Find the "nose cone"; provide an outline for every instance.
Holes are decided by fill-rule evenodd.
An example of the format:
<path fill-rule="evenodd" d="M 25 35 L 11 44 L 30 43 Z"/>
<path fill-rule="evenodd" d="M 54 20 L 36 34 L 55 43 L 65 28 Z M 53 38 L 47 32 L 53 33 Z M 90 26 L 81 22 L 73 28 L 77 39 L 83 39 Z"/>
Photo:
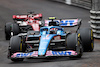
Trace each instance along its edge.
<path fill-rule="evenodd" d="M 41 37 L 39 46 L 38 55 L 45 55 L 47 49 L 50 41 L 51 40 L 47 38 L 46 35 L 45 35 L 41 36 Z"/>
<path fill-rule="evenodd" d="M 41 49 L 38 51 L 38 55 L 41 56 L 45 55 L 46 51 L 45 49 Z"/>
<path fill-rule="evenodd" d="M 55 35 L 45 34 L 47 35 L 42 35 L 40 41 L 38 52 L 38 55 L 45 55 L 49 44 L 51 40 L 54 36 Z"/>

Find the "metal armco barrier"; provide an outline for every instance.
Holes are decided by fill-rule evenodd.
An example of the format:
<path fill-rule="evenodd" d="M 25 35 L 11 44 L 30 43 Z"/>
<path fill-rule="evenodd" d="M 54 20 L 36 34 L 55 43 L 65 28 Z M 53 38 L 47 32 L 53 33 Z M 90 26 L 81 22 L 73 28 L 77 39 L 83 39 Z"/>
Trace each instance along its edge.
<path fill-rule="evenodd" d="M 61 2 L 65 3 L 65 0 L 52 0 L 55 1 Z"/>
<path fill-rule="evenodd" d="M 93 1 L 89 0 L 72 0 L 71 2 L 73 3 L 71 4 L 77 6 L 82 7 L 87 9 L 91 9 L 91 2 Z"/>
<path fill-rule="evenodd" d="M 64 3 L 70 5 L 78 6 L 83 8 L 90 9 L 91 9 L 91 0 L 54 0 L 52 1 L 56 1 Z"/>
<path fill-rule="evenodd" d="M 61 2 L 67 4 L 71 5 L 69 4 L 71 4 L 71 0 L 51 0 L 54 1 Z"/>
<path fill-rule="evenodd" d="M 90 10 L 91 16 L 90 15 L 91 20 L 88 22 L 92 23 L 90 25 L 93 31 L 93 34 L 94 38 L 100 38 L 100 0 L 92 0 L 92 9 Z"/>

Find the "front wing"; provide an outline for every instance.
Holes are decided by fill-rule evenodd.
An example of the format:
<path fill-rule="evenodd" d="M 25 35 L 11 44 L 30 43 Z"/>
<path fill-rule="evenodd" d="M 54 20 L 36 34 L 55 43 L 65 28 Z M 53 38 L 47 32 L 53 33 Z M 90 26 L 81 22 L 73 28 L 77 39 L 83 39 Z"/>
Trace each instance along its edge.
<path fill-rule="evenodd" d="M 69 51 L 47 51 L 45 56 L 41 56 L 43 57 L 41 58 L 45 57 L 44 58 L 46 57 L 57 56 L 77 56 L 79 54 L 77 52 L 72 50 L 67 50 Z M 38 56 L 38 51 L 35 51 L 27 53 L 18 52 L 13 54 L 10 58 L 37 58 L 42 57 L 40 56 Z"/>

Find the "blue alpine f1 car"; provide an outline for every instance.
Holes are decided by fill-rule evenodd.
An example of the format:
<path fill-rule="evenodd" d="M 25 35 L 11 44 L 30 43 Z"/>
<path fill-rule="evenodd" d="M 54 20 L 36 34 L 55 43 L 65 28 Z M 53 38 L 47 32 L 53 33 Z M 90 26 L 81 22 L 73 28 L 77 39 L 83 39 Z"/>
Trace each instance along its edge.
<path fill-rule="evenodd" d="M 10 42 L 9 48 L 8 51 L 8 58 L 12 60 L 13 61 L 23 61 L 24 58 L 44 58 L 54 56 L 63 56 L 74 57 L 81 58 L 83 52 L 83 48 L 86 51 L 92 51 L 93 49 L 93 35 L 91 30 L 90 29 L 86 30 L 88 29 L 79 29 L 80 25 L 81 25 L 81 21 L 80 21 L 77 19 L 66 19 L 62 20 L 58 20 L 61 22 L 57 22 L 57 24 L 55 26 L 55 23 L 53 25 L 53 22 L 55 22 L 57 21 L 49 21 L 51 25 L 49 26 L 42 27 L 40 28 L 40 32 L 32 31 L 30 31 L 26 34 L 20 34 L 16 36 L 11 37 Z M 65 32 L 63 28 L 59 25 L 59 26 L 57 25 L 58 23 L 62 25 L 63 26 L 67 26 L 67 22 L 68 22 L 68 26 L 73 26 L 77 25 L 78 27 L 77 31 L 74 33 L 69 32 Z M 87 37 L 86 39 L 84 36 L 84 35 Z"/>

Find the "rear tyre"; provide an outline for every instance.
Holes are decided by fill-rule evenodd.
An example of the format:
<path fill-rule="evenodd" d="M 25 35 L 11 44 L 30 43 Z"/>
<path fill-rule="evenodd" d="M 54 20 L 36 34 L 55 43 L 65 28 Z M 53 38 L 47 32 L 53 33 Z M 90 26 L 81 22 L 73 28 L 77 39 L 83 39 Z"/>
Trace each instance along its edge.
<path fill-rule="evenodd" d="M 78 33 L 80 33 L 82 42 L 83 47 L 84 51 L 93 51 L 94 47 L 94 42 L 93 33 L 91 29 L 87 28 L 81 28 L 83 29 L 79 29 Z"/>
<path fill-rule="evenodd" d="M 11 34 L 11 24 L 13 23 L 6 23 L 5 28 L 5 36 L 6 40 L 10 40 Z"/>
<path fill-rule="evenodd" d="M 75 58 L 73 57 L 80 58 L 81 58 L 83 51 L 83 49 L 80 42 L 80 36 L 76 33 L 71 33 L 73 34 L 69 34 L 66 39 L 66 45 L 68 46 L 66 46 L 68 50 L 73 50 L 77 52 L 79 54 L 76 56 L 72 56 L 69 58 Z"/>
<path fill-rule="evenodd" d="M 11 32 L 12 36 L 17 35 L 21 32 L 20 31 L 18 24 L 14 23 L 15 24 L 12 24 L 11 28 L 12 26 L 12 34 Z"/>
<path fill-rule="evenodd" d="M 25 52 L 26 49 L 26 45 L 24 44 L 23 39 L 20 38 L 22 37 L 14 36 L 12 38 L 11 36 L 10 42 L 10 46 L 9 53 L 8 53 L 11 58 L 11 56 L 12 54 L 18 52 Z M 23 61 L 23 58 L 17 58 L 15 59 L 16 58 L 10 60 L 17 62 L 15 61 Z"/>

